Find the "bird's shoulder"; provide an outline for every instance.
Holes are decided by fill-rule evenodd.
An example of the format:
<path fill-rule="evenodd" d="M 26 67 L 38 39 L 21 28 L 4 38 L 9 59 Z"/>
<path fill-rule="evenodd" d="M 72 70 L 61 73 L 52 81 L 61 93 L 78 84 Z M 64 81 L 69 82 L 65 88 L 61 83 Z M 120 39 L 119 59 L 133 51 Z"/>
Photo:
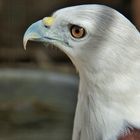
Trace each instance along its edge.
<path fill-rule="evenodd" d="M 140 129 L 133 128 L 131 129 L 130 129 L 129 133 L 126 134 L 122 136 L 120 136 L 118 140 L 140 140 Z"/>

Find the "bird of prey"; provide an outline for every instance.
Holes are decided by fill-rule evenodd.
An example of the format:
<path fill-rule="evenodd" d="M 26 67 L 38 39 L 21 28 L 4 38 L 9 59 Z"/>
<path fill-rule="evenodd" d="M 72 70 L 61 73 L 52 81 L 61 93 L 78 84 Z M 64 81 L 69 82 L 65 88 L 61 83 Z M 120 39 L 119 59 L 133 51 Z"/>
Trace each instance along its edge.
<path fill-rule="evenodd" d="M 24 36 L 24 46 L 26 49 L 26 44 L 28 40 L 39 41 L 45 44 L 49 43 L 56 46 L 68 55 L 78 71 L 80 79 L 79 88 L 77 107 L 76 109 L 72 139 L 75 140 L 140 140 L 140 34 L 133 24 L 121 14 L 115 10 L 106 6 L 90 4 L 88 5 L 82 5 L 65 8 L 58 10 L 50 17 L 46 17 L 31 25 L 27 30 Z"/>

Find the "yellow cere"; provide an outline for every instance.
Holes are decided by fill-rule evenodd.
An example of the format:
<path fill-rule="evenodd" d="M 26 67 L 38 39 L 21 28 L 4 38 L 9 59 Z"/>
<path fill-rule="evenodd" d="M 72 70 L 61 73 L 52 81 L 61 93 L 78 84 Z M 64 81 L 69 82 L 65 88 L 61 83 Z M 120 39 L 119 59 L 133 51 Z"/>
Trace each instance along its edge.
<path fill-rule="evenodd" d="M 44 25 L 50 27 L 54 22 L 54 18 L 52 17 L 46 17 L 42 20 Z"/>

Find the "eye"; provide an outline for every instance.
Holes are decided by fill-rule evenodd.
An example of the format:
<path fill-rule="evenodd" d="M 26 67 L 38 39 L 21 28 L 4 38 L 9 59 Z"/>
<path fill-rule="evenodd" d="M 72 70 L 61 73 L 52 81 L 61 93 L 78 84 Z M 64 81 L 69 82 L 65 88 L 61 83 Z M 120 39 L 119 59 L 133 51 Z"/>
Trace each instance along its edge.
<path fill-rule="evenodd" d="M 84 28 L 77 25 L 72 25 L 70 28 L 71 35 L 75 38 L 79 39 L 84 37 L 86 33 L 86 32 Z"/>

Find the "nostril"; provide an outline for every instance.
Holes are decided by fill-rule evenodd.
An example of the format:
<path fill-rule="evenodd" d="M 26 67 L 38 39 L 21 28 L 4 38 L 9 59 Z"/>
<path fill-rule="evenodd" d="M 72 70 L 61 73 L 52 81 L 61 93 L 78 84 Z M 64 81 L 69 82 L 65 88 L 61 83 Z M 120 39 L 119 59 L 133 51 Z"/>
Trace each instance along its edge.
<path fill-rule="evenodd" d="M 44 25 L 45 28 L 50 28 L 50 26 Z"/>

